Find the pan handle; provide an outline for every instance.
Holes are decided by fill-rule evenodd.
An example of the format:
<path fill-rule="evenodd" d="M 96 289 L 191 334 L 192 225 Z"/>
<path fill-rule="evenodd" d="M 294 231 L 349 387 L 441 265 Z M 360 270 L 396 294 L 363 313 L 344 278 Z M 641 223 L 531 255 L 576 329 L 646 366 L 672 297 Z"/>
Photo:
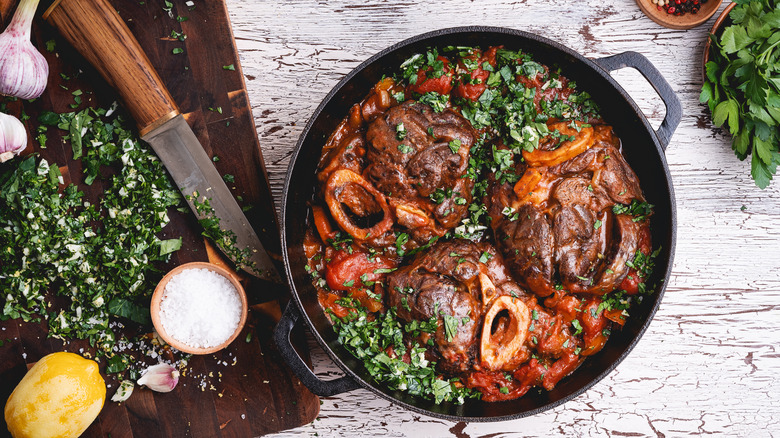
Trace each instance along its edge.
<path fill-rule="evenodd" d="M 627 67 L 636 69 L 650 84 L 660 96 L 666 107 L 666 114 L 659 128 L 655 132 L 663 150 L 665 151 L 673 134 L 680 122 L 682 115 L 682 108 L 678 97 L 670 85 L 656 68 L 646 57 L 639 53 L 631 51 L 593 60 L 601 67 L 609 72 Z"/>
<path fill-rule="evenodd" d="M 302 359 L 293 346 L 290 339 L 290 335 L 296 323 L 300 317 L 300 312 L 294 302 L 290 301 L 274 331 L 274 340 L 283 358 L 303 384 L 313 393 L 318 396 L 327 397 L 350 391 L 361 387 L 351 376 L 347 375 L 333 380 L 325 381 L 318 378 Z"/>

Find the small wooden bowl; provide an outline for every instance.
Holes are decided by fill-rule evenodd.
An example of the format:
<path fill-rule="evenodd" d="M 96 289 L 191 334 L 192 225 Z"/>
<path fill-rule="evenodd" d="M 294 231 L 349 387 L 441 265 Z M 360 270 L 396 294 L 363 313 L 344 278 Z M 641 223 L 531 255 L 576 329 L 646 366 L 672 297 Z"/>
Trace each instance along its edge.
<path fill-rule="evenodd" d="M 719 35 L 725 26 L 730 23 L 729 14 L 737 4 L 732 2 L 728 5 L 718 17 L 714 23 L 708 34 L 702 58 L 702 77 L 703 83 L 706 78 L 706 65 L 709 60 L 711 48 L 711 41 L 709 34 Z"/>
<path fill-rule="evenodd" d="M 692 28 L 701 25 L 716 13 L 723 0 L 709 0 L 706 4 L 702 5 L 697 14 L 687 13 L 680 16 L 669 14 L 664 10 L 658 10 L 656 5 L 650 0 L 636 0 L 637 5 L 651 20 L 667 28 L 683 30 Z"/>
<path fill-rule="evenodd" d="M 179 266 L 173 269 L 164 276 L 158 284 L 153 294 L 151 301 L 151 316 L 153 324 L 159 336 L 166 342 L 173 347 L 183 352 L 198 355 L 213 353 L 222 349 L 234 341 L 241 331 L 246 322 L 248 311 L 248 304 L 246 294 L 240 282 L 228 271 L 214 264 L 203 262 L 191 262 Z M 166 332 L 160 320 L 160 306 L 164 291 L 166 286 L 172 277 L 187 269 L 207 269 L 220 275 L 228 279 L 237 290 L 242 306 L 241 316 L 237 327 L 235 331 L 226 341 L 219 345 L 206 348 L 201 348 L 193 347 L 175 339 Z"/>

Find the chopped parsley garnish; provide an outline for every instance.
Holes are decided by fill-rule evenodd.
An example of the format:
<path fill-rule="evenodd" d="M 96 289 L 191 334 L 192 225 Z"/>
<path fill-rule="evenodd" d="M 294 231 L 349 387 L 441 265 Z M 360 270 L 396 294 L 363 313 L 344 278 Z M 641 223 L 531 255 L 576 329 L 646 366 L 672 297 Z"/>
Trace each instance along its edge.
<path fill-rule="evenodd" d="M 453 154 L 457 154 L 459 151 L 462 143 L 459 139 L 455 139 L 449 142 L 449 147 Z"/>
<path fill-rule="evenodd" d="M 397 148 L 398 148 L 399 151 L 405 154 L 408 154 L 414 152 L 414 148 L 411 147 L 411 146 L 401 143 L 403 144 L 399 144 Z"/>
<path fill-rule="evenodd" d="M 445 189 L 437 188 L 434 192 L 429 195 L 429 198 L 436 204 L 442 204 L 445 200 L 450 199 L 453 195 L 453 191 L 451 188 Z"/>
<path fill-rule="evenodd" d="M 574 335 L 576 336 L 577 335 L 581 333 L 582 333 L 583 328 L 580 323 L 579 320 L 575 319 L 573 320 L 572 320 L 571 324 L 575 329 Z"/>
<path fill-rule="evenodd" d="M 653 205 L 646 202 L 634 199 L 630 205 L 620 204 L 615 204 L 612 209 L 614 214 L 625 214 L 633 216 L 633 221 L 636 222 L 642 221 L 652 214 Z"/>
<path fill-rule="evenodd" d="M 405 139 L 407 134 L 407 130 L 405 128 L 403 123 L 399 123 L 396 127 L 396 138 L 400 141 Z"/>
<path fill-rule="evenodd" d="M 181 238 L 162 240 L 157 236 L 168 223 L 167 209 L 181 207 L 181 195 L 168 177 L 160 161 L 126 126 L 125 120 L 113 110 L 91 109 L 57 115 L 48 111 L 39 116 L 39 122 L 65 130 L 74 158 L 81 160 L 85 184 L 100 183 L 104 190 L 96 205 L 86 201 L 84 193 L 75 185 L 62 186 L 63 180 L 58 167 L 35 155 L 6 163 L 0 173 L 0 246 L 5 249 L 0 252 L 0 287 L 4 292 L 4 303 L 0 319 L 21 318 L 25 321 L 44 319 L 48 322 L 49 334 L 54 337 L 87 339 L 100 350 L 111 355 L 116 338 L 108 323 L 117 316 L 143 324 L 149 324 L 148 300 L 160 275 L 152 263 L 167 260 L 181 245 Z M 111 369 L 126 367 L 119 359 L 115 359 Z M 107 167 L 117 170 L 108 177 L 103 176 Z M 69 304 L 59 306 L 57 297 L 64 297 Z"/>
<path fill-rule="evenodd" d="M 425 104 L 429 105 L 436 113 L 443 112 L 449 102 L 449 95 L 442 95 L 438 93 L 434 92 L 428 92 L 423 95 L 419 98 L 419 102 Z"/>
<path fill-rule="evenodd" d="M 384 314 L 379 314 L 374 318 L 369 318 L 369 313 L 352 298 L 339 299 L 339 304 L 352 310 L 345 318 L 339 318 L 331 315 L 339 342 L 356 357 L 362 361 L 366 369 L 377 382 L 385 385 L 392 390 L 401 390 L 415 396 L 420 396 L 432 400 L 436 403 L 451 402 L 462 404 L 466 398 L 478 398 L 480 393 L 458 385 L 453 385 L 454 379 L 441 379 L 435 368 L 436 363 L 428 361 L 425 357 L 426 349 L 414 342 L 408 349 L 404 341 L 404 333 L 436 332 L 436 320 L 426 322 L 414 321 L 405 325 L 398 321 L 395 309 L 391 308 Z M 409 352 L 409 363 L 405 362 L 402 357 Z"/>
<path fill-rule="evenodd" d="M 445 335 L 447 342 L 451 342 L 457 334 L 457 328 L 461 321 L 459 318 L 454 317 L 447 314 L 443 314 L 443 318 L 445 333 Z"/>
<path fill-rule="evenodd" d="M 405 253 L 403 247 L 409 240 L 409 235 L 405 233 L 399 233 L 396 237 L 396 241 L 395 243 L 397 254 L 402 257 Z"/>

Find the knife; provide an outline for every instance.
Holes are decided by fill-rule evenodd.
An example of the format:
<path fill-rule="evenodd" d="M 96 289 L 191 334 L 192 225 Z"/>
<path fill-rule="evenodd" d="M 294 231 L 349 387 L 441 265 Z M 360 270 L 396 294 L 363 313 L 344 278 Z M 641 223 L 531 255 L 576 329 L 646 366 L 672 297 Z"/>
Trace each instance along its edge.
<path fill-rule="evenodd" d="M 127 109 L 137 122 L 141 138 L 150 144 L 184 195 L 192 210 L 199 219 L 210 218 L 211 213 L 202 207 L 207 198 L 222 230 L 235 236 L 235 244 L 216 242 L 222 251 L 243 270 L 264 280 L 281 283 L 281 279 L 275 266 L 243 212 L 182 114 L 143 50 L 114 8 L 107 0 L 55 0 L 42 17 L 57 29 L 74 48 L 91 63 L 111 86 L 117 90 Z"/>

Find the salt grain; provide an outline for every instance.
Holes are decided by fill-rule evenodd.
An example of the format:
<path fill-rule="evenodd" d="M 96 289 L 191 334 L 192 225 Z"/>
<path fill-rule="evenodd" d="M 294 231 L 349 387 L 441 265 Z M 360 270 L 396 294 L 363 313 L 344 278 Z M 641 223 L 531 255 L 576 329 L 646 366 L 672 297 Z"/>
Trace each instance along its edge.
<path fill-rule="evenodd" d="M 160 302 L 160 321 L 165 331 L 173 338 L 192 347 L 205 348 L 216 346 L 226 341 L 235 331 L 240 321 L 242 306 L 238 291 L 228 279 L 208 269 L 186 269 L 169 279 Z"/>

